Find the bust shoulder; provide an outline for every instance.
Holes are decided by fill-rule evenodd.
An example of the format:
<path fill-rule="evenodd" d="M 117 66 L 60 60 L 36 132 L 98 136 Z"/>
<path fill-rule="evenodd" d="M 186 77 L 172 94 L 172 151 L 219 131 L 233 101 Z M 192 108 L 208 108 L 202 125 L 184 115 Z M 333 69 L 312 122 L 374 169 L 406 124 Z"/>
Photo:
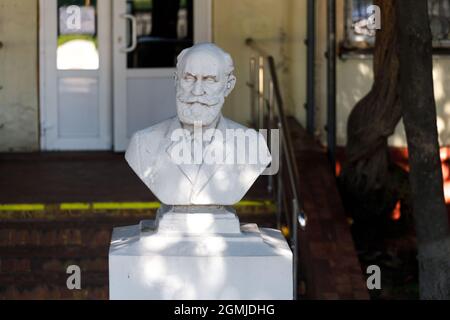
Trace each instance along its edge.
<path fill-rule="evenodd" d="M 157 159 L 158 151 L 161 141 L 165 138 L 174 122 L 178 118 L 172 118 L 135 133 L 131 139 L 125 155 L 125 159 L 138 176 L 141 176 L 142 172 L 142 161 L 144 157 L 147 162 Z"/>
<path fill-rule="evenodd" d="M 261 133 L 256 130 L 252 128 L 247 127 L 241 124 L 227 118 L 223 118 L 226 120 L 226 125 L 227 129 L 238 130 L 238 131 L 241 130 L 247 134 L 249 136 L 253 136 L 257 137 L 262 138 L 262 137 Z"/>
<path fill-rule="evenodd" d="M 230 129 L 236 129 L 249 130 L 253 130 L 241 124 L 227 118 L 223 118 L 226 122 L 226 127 Z"/>
<path fill-rule="evenodd" d="M 258 138 L 258 141 L 264 141 L 264 143 L 260 144 L 259 145 L 260 148 L 267 149 L 267 145 L 263 136 L 260 132 L 252 128 L 247 127 L 230 119 L 224 118 L 225 119 L 227 123 L 226 124 L 227 129 L 237 130 L 240 131 L 244 132 L 247 136 L 252 137 Z M 266 150 L 263 151 L 266 152 Z"/>
<path fill-rule="evenodd" d="M 165 137 L 168 132 L 168 131 L 171 126 L 177 119 L 178 118 L 171 118 L 166 120 L 145 129 L 139 131 L 134 134 L 131 140 L 130 145 L 134 142 L 139 142 L 143 140 L 144 139 L 154 139 L 160 137 Z"/>

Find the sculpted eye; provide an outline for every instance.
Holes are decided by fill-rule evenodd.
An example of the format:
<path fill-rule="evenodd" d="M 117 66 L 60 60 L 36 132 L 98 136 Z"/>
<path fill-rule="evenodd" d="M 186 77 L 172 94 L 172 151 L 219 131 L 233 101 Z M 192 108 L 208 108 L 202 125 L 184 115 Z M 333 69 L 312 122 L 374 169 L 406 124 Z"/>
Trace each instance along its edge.
<path fill-rule="evenodd" d="M 191 82 L 195 81 L 195 77 L 191 75 L 185 75 L 184 80 L 187 81 Z"/>
<path fill-rule="evenodd" d="M 216 78 L 214 77 L 206 77 L 204 80 L 210 83 L 215 83 L 216 82 Z"/>

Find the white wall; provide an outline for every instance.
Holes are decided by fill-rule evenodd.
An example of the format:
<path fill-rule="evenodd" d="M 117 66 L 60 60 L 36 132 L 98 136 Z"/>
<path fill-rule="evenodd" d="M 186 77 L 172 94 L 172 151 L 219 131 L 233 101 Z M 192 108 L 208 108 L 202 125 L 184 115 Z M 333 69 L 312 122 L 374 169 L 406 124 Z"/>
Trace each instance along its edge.
<path fill-rule="evenodd" d="M 225 115 L 244 124 L 250 120 L 250 106 L 249 89 L 245 86 L 249 76 L 249 57 L 257 55 L 243 43 L 247 37 L 251 37 L 258 41 L 263 48 L 276 57 L 284 97 L 289 112 L 295 115 L 302 124 L 306 126 L 306 113 L 304 107 L 306 99 L 306 47 L 303 42 L 306 37 L 306 25 L 307 21 L 306 0 L 213 0 L 213 38 L 216 43 L 231 53 L 236 63 L 236 71 L 238 82 L 236 89 L 227 100 L 224 111 Z M 38 0 L 0 0 L 0 40 L 6 44 L 0 51 L 0 91 L 0 151 L 31 151 L 39 149 L 38 72 Z M 371 60 L 352 59 L 344 60 L 338 59 L 337 68 L 337 139 L 339 145 L 346 145 L 346 125 L 348 116 L 355 104 L 370 90 L 373 79 Z M 326 49 L 326 1 L 317 1 L 317 53 L 315 61 L 316 67 L 316 132 L 321 141 L 326 142 L 326 133 L 324 129 L 326 122 L 326 60 L 324 56 Z M 434 64 L 435 89 L 441 145 L 450 145 L 450 84 L 450 56 L 435 57 Z M 337 0 L 338 14 L 338 40 L 343 38 L 344 0 Z M 396 146 L 405 146 L 405 139 L 402 127 L 400 125 L 390 143 Z"/>
<path fill-rule="evenodd" d="M 5 45 L 0 51 L 0 87 L 4 87 L 0 91 L 0 151 L 33 151 L 39 149 L 38 90 L 38 0 L 0 0 L 0 40 Z"/>
<path fill-rule="evenodd" d="M 338 145 L 345 145 L 346 141 L 346 129 L 347 119 L 352 109 L 359 100 L 370 91 L 373 81 L 373 77 L 372 60 L 351 59 L 346 61 L 339 60 L 338 65 L 338 97 L 337 95 L 338 141 Z M 435 56 L 433 73 L 434 79 L 434 85 L 437 113 L 437 121 L 439 133 L 440 145 L 450 145 L 450 85 L 450 66 L 450 57 L 439 56 Z M 397 147 L 406 147 L 406 138 L 402 122 L 396 129 L 395 133 L 390 139 L 390 145 Z"/>
<path fill-rule="evenodd" d="M 300 0 L 214 0 L 213 5 L 213 40 L 231 54 L 235 60 L 238 82 L 236 88 L 227 100 L 224 110 L 225 115 L 242 123 L 248 122 L 251 117 L 249 88 L 245 85 L 249 80 L 249 58 L 258 55 L 245 45 L 245 39 L 250 37 L 257 41 L 260 46 L 275 57 L 286 105 L 290 112 L 298 115 L 300 119 L 304 117 L 303 106 L 305 102 L 306 50 L 303 43 L 306 31 L 306 1 Z"/>

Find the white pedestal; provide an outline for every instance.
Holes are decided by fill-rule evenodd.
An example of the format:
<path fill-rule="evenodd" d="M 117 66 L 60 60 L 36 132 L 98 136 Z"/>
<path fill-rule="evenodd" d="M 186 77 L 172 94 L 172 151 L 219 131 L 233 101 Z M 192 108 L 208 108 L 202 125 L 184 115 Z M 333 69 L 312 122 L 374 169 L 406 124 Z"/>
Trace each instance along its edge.
<path fill-rule="evenodd" d="M 254 224 L 240 226 L 236 215 L 230 208 L 210 207 L 198 214 L 198 208 L 163 208 L 155 221 L 145 221 L 138 225 L 114 229 L 109 256 L 110 299 L 115 300 L 244 300 L 291 300 L 293 296 L 292 265 L 292 253 L 280 231 L 268 229 L 260 229 Z"/>

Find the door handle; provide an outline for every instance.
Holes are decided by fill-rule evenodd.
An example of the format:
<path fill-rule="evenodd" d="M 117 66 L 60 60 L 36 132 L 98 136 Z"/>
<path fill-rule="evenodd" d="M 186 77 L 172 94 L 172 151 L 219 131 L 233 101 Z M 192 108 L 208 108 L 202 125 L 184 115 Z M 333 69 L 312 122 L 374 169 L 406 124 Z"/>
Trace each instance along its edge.
<path fill-rule="evenodd" d="M 122 52 L 127 53 L 131 52 L 135 50 L 137 46 L 137 20 L 133 15 L 127 14 L 122 14 L 121 17 L 126 20 L 129 20 L 131 23 L 131 43 L 130 47 L 126 47 L 121 49 Z"/>

